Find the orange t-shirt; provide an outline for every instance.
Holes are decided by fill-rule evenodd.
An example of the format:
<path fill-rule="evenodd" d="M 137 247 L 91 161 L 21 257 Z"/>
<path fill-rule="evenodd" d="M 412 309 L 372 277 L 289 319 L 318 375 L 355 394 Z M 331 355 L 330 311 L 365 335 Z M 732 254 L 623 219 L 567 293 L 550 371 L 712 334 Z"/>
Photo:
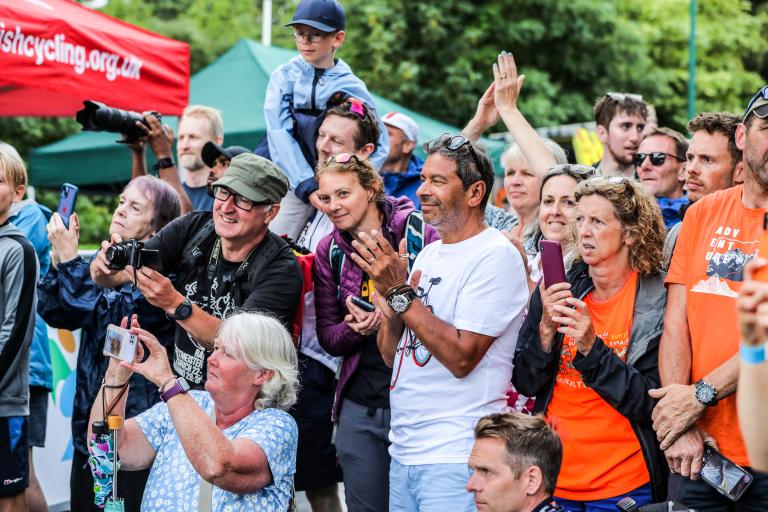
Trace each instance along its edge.
<path fill-rule="evenodd" d="M 743 186 L 736 186 L 709 195 L 696 202 L 686 213 L 666 280 L 667 284 L 681 284 L 686 287 L 687 315 L 692 351 L 692 382 L 699 380 L 736 354 L 740 338 L 735 298 L 742 285 L 744 265 L 755 255 L 763 229 L 763 219 L 766 209 L 746 209 L 741 202 Z M 739 465 L 750 465 L 738 425 L 735 395 L 731 395 L 707 410 L 696 425 L 714 437 L 722 454 Z"/>
<path fill-rule="evenodd" d="M 555 386 L 546 414 L 556 425 L 563 442 L 563 461 L 555 495 L 562 498 L 581 501 L 596 500 L 619 496 L 648 483 L 650 479 L 639 442 L 628 419 L 601 398 L 597 392 L 585 385 L 579 371 L 574 368 L 573 360 L 577 353 L 576 343 L 572 337 L 566 336 L 563 342 Z M 634 272 L 619 292 L 607 300 L 597 303 L 590 292 L 585 299 L 595 333 L 624 362 L 626 358 L 632 322 L 638 275 Z"/>

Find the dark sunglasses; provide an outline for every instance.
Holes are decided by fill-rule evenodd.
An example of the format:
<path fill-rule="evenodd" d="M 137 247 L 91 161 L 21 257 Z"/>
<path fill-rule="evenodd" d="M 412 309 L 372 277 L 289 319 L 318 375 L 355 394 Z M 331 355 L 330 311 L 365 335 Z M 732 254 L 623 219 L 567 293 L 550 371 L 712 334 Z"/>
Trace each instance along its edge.
<path fill-rule="evenodd" d="M 640 167 L 643 163 L 645 161 L 646 157 L 650 157 L 650 161 L 653 166 L 659 166 L 663 165 L 668 157 L 674 158 L 680 161 L 685 161 L 675 155 L 662 152 L 653 152 L 651 153 L 638 153 L 634 155 L 633 160 L 635 167 Z"/>
<path fill-rule="evenodd" d="M 751 112 L 750 111 L 756 102 L 761 99 L 768 100 L 768 85 L 766 85 L 757 92 L 752 98 L 749 102 L 745 111 L 743 118 L 745 120 Z M 768 117 L 768 110 L 763 107 L 757 107 L 762 111 L 757 113 L 757 109 L 753 112 L 757 117 L 762 118 Z"/>
<path fill-rule="evenodd" d="M 470 140 L 465 136 L 460 134 L 451 136 L 450 134 L 446 133 L 436 139 L 428 143 L 427 144 L 428 151 L 432 152 L 441 147 L 445 147 L 451 151 L 455 152 L 459 151 L 462 147 L 467 146 L 469 149 L 470 154 L 477 167 L 480 172 L 483 167 L 481 161 L 474 148 Z"/>

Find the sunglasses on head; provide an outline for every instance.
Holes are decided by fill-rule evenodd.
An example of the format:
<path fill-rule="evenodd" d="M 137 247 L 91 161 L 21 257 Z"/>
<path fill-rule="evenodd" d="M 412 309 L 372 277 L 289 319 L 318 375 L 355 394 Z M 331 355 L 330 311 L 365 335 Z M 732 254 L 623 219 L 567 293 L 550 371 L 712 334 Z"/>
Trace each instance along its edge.
<path fill-rule="evenodd" d="M 446 133 L 438 138 L 428 143 L 428 148 L 430 153 L 440 147 L 445 147 L 453 152 L 458 152 L 462 147 L 467 146 L 469 149 L 470 154 L 479 171 L 482 169 L 481 161 L 475 150 L 470 140 L 465 136 L 460 134 L 451 136 L 450 134 Z"/>
<path fill-rule="evenodd" d="M 638 153 L 634 155 L 633 160 L 635 167 L 640 167 L 643 163 L 645 161 L 646 157 L 650 157 L 650 161 L 653 166 L 659 166 L 663 165 L 668 157 L 674 158 L 680 161 L 685 161 L 675 155 L 662 152 L 653 152 L 651 153 Z"/>
<path fill-rule="evenodd" d="M 745 111 L 744 120 L 750 114 L 750 110 L 757 101 L 761 99 L 768 100 L 768 85 L 766 85 L 757 92 L 752 98 L 749 102 Z M 763 107 L 757 107 L 763 111 L 761 112 L 757 112 L 757 109 L 753 112 L 757 117 L 762 118 L 768 117 L 768 110 Z"/>
<path fill-rule="evenodd" d="M 328 157 L 324 162 L 324 166 L 327 166 L 333 163 L 341 164 L 345 164 L 349 163 L 353 161 L 358 164 L 362 162 L 356 155 L 352 153 L 345 152 L 339 154 Z"/>
<path fill-rule="evenodd" d="M 606 96 L 618 102 L 622 102 L 628 99 L 639 102 L 643 101 L 642 95 L 636 94 L 616 92 L 607 92 Z"/>
<path fill-rule="evenodd" d="M 548 174 L 569 174 L 575 177 L 578 176 L 578 179 L 587 179 L 595 175 L 595 169 L 590 166 L 579 164 L 559 164 L 549 168 Z"/>

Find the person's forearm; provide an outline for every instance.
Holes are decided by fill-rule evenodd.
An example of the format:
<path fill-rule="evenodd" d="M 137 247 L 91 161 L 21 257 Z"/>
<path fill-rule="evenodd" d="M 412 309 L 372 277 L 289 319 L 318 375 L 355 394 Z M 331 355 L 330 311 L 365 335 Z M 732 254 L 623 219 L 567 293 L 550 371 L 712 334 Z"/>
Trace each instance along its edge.
<path fill-rule="evenodd" d="M 207 313 L 198 306 L 193 304 L 193 311 L 191 316 L 185 320 L 177 321 L 179 325 L 199 343 L 209 350 L 213 350 L 213 343 L 216 332 L 222 320 Z"/>
<path fill-rule="evenodd" d="M 390 319 L 384 316 L 377 334 L 377 344 L 383 359 L 386 365 L 391 368 L 393 366 L 398 344 L 405 327 L 404 323 L 397 317 Z"/>
<path fill-rule="evenodd" d="M 180 201 L 180 210 L 181 216 L 194 210 L 189 198 L 185 190 L 182 185 L 177 168 L 176 166 L 160 169 L 158 174 L 160 179 L 169 185 L 178 193 Z"/>
<path fill-rule="evenodd" d="M 718 367 L 713 370 L 702 379 L 716 388 L 717 392 L 717 400 L 721 399 L 736 393 L 739 375 L 739 354 L 737 353 Z"/>
<path fill-rule="evenodd" d="M 243 464 L 233 444 L 222 432 L 211 418 L 201 409 L 189 394 L 178 394 L 167 402 L 168 408 L 175 430 L 190 463 L 201 478 L 224 490 L 241 494 L 252 493 L 269 485 L 273 479 L 267 460 L 255 467 Z"/>
<path fill-rule="evenodd" d="M 738 415 L 742 434 L 746 445 L 752 468 L 762 472 L 768 472 L 768 438 L 765 434 L 765 427 L 768 423 L 768 403 L 765 399 L 765 392 L 768 388 L 768 363 L 763 363 L 758 365 L 741 363 L 738 382 L 739 393 L 737 395 Z"/>
<path fill-rule="evenodd" d="M 541 179 L 551 167 L 557 163 L 551 152 L 547 147 L 543 140 L 535 130 L 528 122 L 517 107 L 503 107 L 499 109 L 499 113 L 505 125 L 530 165 L 531 170 Z"/>
<path fill-rule="evenodd" d="M 478 141 L 482 135 L 488 127 L 482 125 L 478 122 L 476 118 L 472 118 L 461 132 L 471 141 L 474 142 Z"/>
<path fill-rule="evenodd" d="M 104 400 L 108 408 L 122 390 L 118 388 L 107 388 L 102 385 L 93 403 L 90 414 L 88 425 L 88 439 L 93 434 L 92 427 L 93 423 L 99 421 L 105 421 L 105 412 L 103 408 Z M 127 389 L 122 395 L 109 414 L 122 417 L 124 420 L 127 401 L 127 396 L 131 389 Z M 117 444 L 119 450 L 123 444 L 124 440 L 124 429 L 115 430 L 117 437 Z M 107 375 L 104 382 L 108 385 L 118 385 L 127 384 L 127 380 L 123 382 L 116 382 L 111 376 Z M 106 392 L 106 400 L 101 396 Z"/>
<path fill-rule="evenodd" d="M 131 168 L 132 172 L 131 179 L 148 174 L 147 173 L 146 166 L 145 149 L 140 151 L 132 149 L 131 152 L 131 160 L 132 158 Z"/>
<path fill-rule="evenodd" d="M 414 301 L 406 312 L 400 316 L 426 349 L 434 356 L 457 378 L 462 378 L 471 373 L 479 360 L 476 353 L 477 346 L 463 339 L 460 331 L 452 325 L 441 320 L 419 301 Z"/>
<path fill-rule="evenodd" d="M 689 384 L 691 379 L 692 355 L 689 330 L 687 321 L 686 298 L 685 286 L 678 284 L 670 284 L 668 288 L 667 302 L 665 314 L 663 332 L 659 348 L 659 372 L 662 386 L 673 384 Z"/>

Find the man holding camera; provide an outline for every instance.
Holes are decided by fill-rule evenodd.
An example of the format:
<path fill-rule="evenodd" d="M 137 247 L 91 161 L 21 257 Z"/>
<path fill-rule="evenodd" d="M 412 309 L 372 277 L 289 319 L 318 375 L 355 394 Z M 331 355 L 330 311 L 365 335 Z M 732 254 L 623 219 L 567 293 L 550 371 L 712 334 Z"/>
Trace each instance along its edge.
<path fill-rule="evenodd" d="M 192 387 L 202 388 L 207 376 L 206 361 L 213 347 L 214 336 L 222 319 L 241 309 L 271 312 L 289 329 L 301 295 L 302 277 L 299 265 L 286 242 L 267 229 L 279 210 L 279 203 L 288 190 L 288 180 L 279 168 L 267 160 L 249 153 L 236 156 L 224 176 L 215 182 L 213 212 L 194 212 L 176 220 L 145 243 L 144 250 L 158 250 L 155 259 L 146 251 L 139 256 L 148 258 L 156 269 L 144 265 L 116 270 L 107 257 L 106 249 L 122 241 L 119 236 L 102 243 L 102 248 L 91 267 L 93 278 L 99 285 L 111 287 L 134 280 L 145 298 L 177 322 L 175 337 L 174 370 Z M 168 276 L 173 273 L 173 282 Z"/>
<path fill-rule="evenodd" d="M 214 166 L 209 164 L 201 151 L 208 142 L 220 146 L 223 141 L 223 121 L 219 111 L 211 107 L 190 104 L 184 111 L 179 121 L 177 144 L 178 167 L 172 157 L 173 131 L 167 126 L 162 124 L 155 113 L 149 112 L 144 113 L 144 122 L 137 122 L 136 126 L 144 135 L 141 139 L 128 145 L 132 152 L 132 177 L 146 174 L 145 151 L 145 144 L 149 145 L 157 160 L 152 170 L 164 181 L 173 187 L 180 196 L 182 215 L 191 211 L 208 211 L 212 209 L 213 199 L 209 194 L 208 178 Z M 182 181 L 178 168 L 185 169 L 184 181 Z"/>

